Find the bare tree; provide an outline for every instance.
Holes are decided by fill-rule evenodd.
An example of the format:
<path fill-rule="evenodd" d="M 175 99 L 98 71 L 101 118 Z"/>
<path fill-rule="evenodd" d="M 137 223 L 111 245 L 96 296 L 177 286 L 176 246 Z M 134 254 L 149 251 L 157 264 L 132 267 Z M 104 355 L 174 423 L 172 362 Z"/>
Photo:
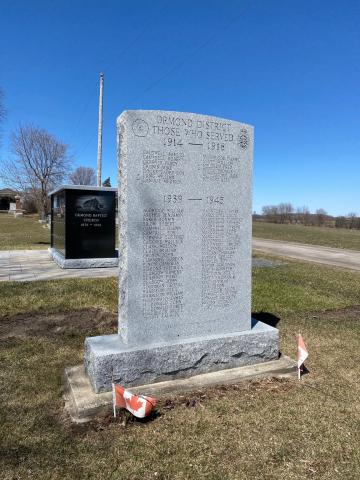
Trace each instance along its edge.
<path fill-rule="evenodd" d="M 337 216 L 335 220 L 335 227 L 338 228 L 347 228 L 347 220 L 345 216 Z"/>
<path fill-rule="evenodd" d="M 354 229 L 357 228 L 357 214 L 354 212 L 350 212 L 348 215 L 349 223 L 349 227 L 350 229 Z"/>
<path fill-rule="evenodd" d="M 292 214 L 294 210 L 294 209 L 291 203 L 280 203 L 278 206 L 278 211 L 280 222 L 281 223 L 291 223 L 292 218 Z"/>
<path fill-rule="evenodd" d="M 309 209 L 307 206 L 297 207 L 297 213 L 298 219 L 302 225 L 308 225 L 310 224 L 311 214 Z"/>
<path fill-rule="evenodd" d="M 69 177 L 72 184 L 77 185 L 96 185 L 96 182 L 95 171 L 93 168 L 80 166 L 75 169 Z"/>
<path fill-rule="evenodd" d="M 12 135 L 11 144 L 14 160 L 9 160 L 4 162 L 4 166 L 0 173 L 2 180 L 8 185 L 19 191 L 32 191 L 37 200 L 39 210 L 44 217 L 48 212 L 48 194 L 51 189 L 62 183 L 71 165 L 71 160 L 67 152 L 67 145 L 63 144 L 52 135 L 44 130 L 31 125 L 19 127 Z"/>
<path fill-rule="evenodd" d="M 327 216 L 327 212 L 323 209 L 321 208 L 316 210 L 316 215 L 317 225 L 319 226 L 323 226 L 325 223 Z"/>
<path fill-rule="evenodd" d="M 277 223 L 278 211 L 278 207 L 275 205 L 268 205 L 262 207 L 262 214 L 267 218 L 265 219 L 269 222 Z"/>
<path fill-rule="evenodd" d="M 269 205 L 262 207 L 262 213 L 266 218 L 267 221 L 277 223 L 291 223 L 294 209 L 291 203 L 281 203 L 277 205 Z"/>

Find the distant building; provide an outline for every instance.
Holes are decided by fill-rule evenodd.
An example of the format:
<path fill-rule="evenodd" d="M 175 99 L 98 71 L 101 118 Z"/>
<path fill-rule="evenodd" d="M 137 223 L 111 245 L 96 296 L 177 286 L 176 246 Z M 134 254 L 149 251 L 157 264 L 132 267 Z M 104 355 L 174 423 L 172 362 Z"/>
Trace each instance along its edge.
<path fill-rule="evenodd" d="M 8 211 L 10 207 L 10 203 L 15 203 L 15 196 L 19 193 L 15 191 L 14 190 L 5 188 L 0 190 L 0 211 Z"/>

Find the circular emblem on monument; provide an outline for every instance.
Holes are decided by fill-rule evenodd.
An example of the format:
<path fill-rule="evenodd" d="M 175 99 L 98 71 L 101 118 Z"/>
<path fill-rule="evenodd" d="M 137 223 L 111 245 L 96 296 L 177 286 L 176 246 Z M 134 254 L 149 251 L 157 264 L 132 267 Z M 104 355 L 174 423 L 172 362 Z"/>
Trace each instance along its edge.
<path fill-rule="evenodd" d="M 241 149 L 245 150 L 248 148 L 249 142 L 249 138 L 248 133 L 246 128 L 242 128 L 240 131 L 240 133 L 238 136 L 238 145 L 240 145 Z"/>
<path fill-rule="evenodd" d="M 148 133 L 149 129 L 149 126 L 147 122 L 143 120 L 139 119 L 138 119 L 134 121 L 132 125 L 133 133 L 136 135 L 134 136 L 142 137 L 146 137 Z"/>

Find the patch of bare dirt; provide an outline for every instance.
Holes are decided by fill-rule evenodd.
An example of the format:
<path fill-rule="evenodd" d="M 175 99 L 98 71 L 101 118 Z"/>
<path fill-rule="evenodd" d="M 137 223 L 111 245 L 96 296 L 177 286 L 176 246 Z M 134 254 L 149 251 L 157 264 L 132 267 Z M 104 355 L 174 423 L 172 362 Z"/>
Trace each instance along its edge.
<path fill-rule="evenodd" d="M 87 332 L 96 330 L 100 330 L 109 333 L 115 333 L 117 326 L 117 315 L 100 309 L 87 309 L 85 310 L 72 311 L 63 313 L 46 314 L 32 313 L 0 317 L 0 339 L 5 339 L 13 337 L 19 337 L 23 338 L 30 337 L 46 337 L 50 338 L 58 336 L 61 334 L 75 332 Z"/>
<path fill-rule="evenodd" d="M 62 333 L 75 331 L 85 333 L 92 330 L 99 330 L 109 333 L 116 332 L 117 328 L 117 315 L 101 309 L 85 309 L 73 311 L 48 314 L 44 313 L 29 313 L 10 316 L 0 316 L 0 339 L 5 339 L 13 337 L 19 337 L 23 338 L 36 336 L 55 337 Z M 317 312 L 312 312 L 308 314 L 309 318 L 326 318 L 346 319 L 360 321 L 360 305 L 340 309 Z M 265 318 L 259 318 L 259 320 L 269 323 Z"/>
<path fill-rule="evenodd" d="M 360 305 L 355 306 L 348 307 L 341 309 L 329 310 L 318 312 L 311 312 L 306 316 L 311 319 L 323 319 L 325 318 L 342 320 L 343 319 L 360 321 Z"/>
<path fill-rule="evenodd" d="M 286 394 L 298 384 L 293 379 L 289 379 L 273 377 L 273 378 L 258 379 L 240 382 L 239 384 L 221 385 L 193 391 L 183 395 L 177 393 L 167 397 L 162 397 L 157 400 L 156 410 L 152 412 L 150 416 L 143 419 L 139 419 L 135 417 L 129 412 L 123 409 L 118 409 L 116 419 L 111 412 L 96 418 L 86 423 L 80 424 L 72 423 L 67 414 L 61 419 L 62 423 L 70 430 L 73 435 L 83 435 L 89 431 L 98 431 L 103 430 L 114 424 L 125 428 L 146 426 L 157 420 L 166 418 L 170 411 L 181 407 L 190 408 L 207 408 L 207 403 L 212 400 L 226 397 L 232 392 L 240 391 L 244 394 L 249 394 L 253 396 L 260 392 L 268 391 L 275 395 L 278 394 Z"/>

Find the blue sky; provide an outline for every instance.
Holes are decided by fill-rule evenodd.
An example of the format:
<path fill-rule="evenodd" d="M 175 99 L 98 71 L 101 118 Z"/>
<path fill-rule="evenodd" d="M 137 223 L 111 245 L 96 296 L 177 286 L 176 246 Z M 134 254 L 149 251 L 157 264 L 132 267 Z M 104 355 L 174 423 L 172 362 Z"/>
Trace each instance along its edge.
<path fill-rule="evenodd" d="M 254 209 L 260 211 L 262 205 L 290 201 L 296 206 L 308 205 L 312 211 L 320 207 L 335 215 L 356 211 L 360 214 L 359 190 L 360 168 L 359 156 L 360 148 L 359 116 L 360 110 L 360 1 L 350 0 L 345 2 L 316 0 L 299 2 L 287 0 L 190 1 L 186 0 L 88 1 L 73 0 L 39 1 L 0 0 L 0 86 L 4 89 L 8 117 L 4 127 L 4 137 L 0 158 L 9 156 L 9 135 L 20 124 L 32 123 L 44 128 L 68 144 L 77 164 L 96 167 L 98 98 L 98 77 L 101 70 L 105 75 L 103 157 L 103 178 L 110 176 L 114 186 L 116 182 L 116 117 L 125 109 L 165 109 L 209 114 L 245 122 L 255 126 L 254 184 Z"/>

